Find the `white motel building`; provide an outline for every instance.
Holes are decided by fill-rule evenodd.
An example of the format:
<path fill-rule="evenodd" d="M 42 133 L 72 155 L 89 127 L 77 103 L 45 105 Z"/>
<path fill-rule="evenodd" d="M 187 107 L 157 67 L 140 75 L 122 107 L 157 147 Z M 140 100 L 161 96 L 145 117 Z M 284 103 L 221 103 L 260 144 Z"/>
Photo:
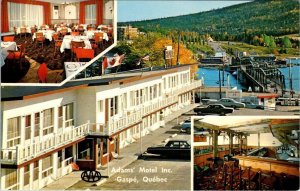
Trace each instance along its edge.
<path fill-rule="evenodd" d="M 164 118 L 176 111 L 184 108 L 193 103 L 193 91 L 201 87 L 201 81 L 194 80 L 194 76 L 191 72 L 191 65 L 180 65 L 172 68 L 132 73 L 126 73 L 115 75 L 108 75 L 91 79 L 73 80 L 60 87 L 51 87 L 23 86 L 13 87 L 5 86 L 1 88 L 1 159 L 1 190 L 10 190 L 17 189 L 24 190 L 39 189 L 47 185 L 72 171 L 71 163 L 76 163 L 80 169 L 95 169 L 107 163 L 108 159 L 113 160 L 113 154 L 120 154 L 120 150 L 141 137 L 165 124 Z"/>

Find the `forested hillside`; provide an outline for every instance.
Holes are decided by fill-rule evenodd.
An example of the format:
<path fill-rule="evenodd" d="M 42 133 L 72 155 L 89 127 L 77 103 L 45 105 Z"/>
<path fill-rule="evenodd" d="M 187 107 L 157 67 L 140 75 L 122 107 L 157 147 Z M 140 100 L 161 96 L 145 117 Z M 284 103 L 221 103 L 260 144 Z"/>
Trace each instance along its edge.
<path fill-rule="evenodd" d="M 134 22 L 118 23 L 121 25 L 131 25 L 138 28 L 143 31 L 153 31 L 165 34 L 172 30 L 187 31 L 192 31 L 201 34 L 208 34 L 217 40 L 248 41 L 254 37 L 252 36 L 264 34 L 276 36 L 295 33 L 299 33 L 299 0 L 254 0 L 256 1 L 241 4 L 219 9 L 187 15 L 181 16 Z"/>

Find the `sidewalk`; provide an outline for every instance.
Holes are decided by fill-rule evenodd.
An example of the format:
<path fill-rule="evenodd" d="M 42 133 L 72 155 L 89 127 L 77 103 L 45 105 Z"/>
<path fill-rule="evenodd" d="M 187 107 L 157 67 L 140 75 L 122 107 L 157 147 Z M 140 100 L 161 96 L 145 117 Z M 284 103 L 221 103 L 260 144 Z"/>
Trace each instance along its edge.
<path fill-rule="evenodd" d="M 133 162 L 138 159 L 139 155 L 145 151 L 149 147 L 154 145 L 161 144 L 165 140 L 169 138 L 173 135 L 179 133 L 179 129 L 176 125 L 178 120 L 178 123 L 190 117 L 191 116 L 183 116 L 182 114 L 186 113 L 194 108 L 199 104 L 192 104 L 180 110 L 165 118 L 165 126 L 157 129 L 157 130 L 151 132 L 135 142 L 120 150 L 119 156 L 115 160 L 110 161 L 108 165 L 101 166 L 98 170 L 104 177 L 98 182 L 94 184 L 98 186 L 107 181 L 107 177 L 113 176 L 116 172 L 115 170 L 119 168 L 124 168 Z M 42 190 L 64 190 L 70 187 L 80 181 L 82 180 L 80 176 L 82 171 L 75 171 L 67 175 L 52 183 L 46 187 L 42 188 Z"/>

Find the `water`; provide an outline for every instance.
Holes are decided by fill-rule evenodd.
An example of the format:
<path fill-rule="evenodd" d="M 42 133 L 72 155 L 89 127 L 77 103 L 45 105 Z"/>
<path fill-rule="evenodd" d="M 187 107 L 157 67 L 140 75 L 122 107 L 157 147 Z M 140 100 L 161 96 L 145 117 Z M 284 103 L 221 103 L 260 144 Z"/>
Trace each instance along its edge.
<path fill-rule="evenodd" d="M 197 73 L 199 79 L 203 78 L 204 80 L 204 85 L 207 86 L 215 87 L 219 87 L 219 72 L 217 68 L 199 68 Z M 238 89 L 242 89 L 247 90 L 247 87 L 244 86 L 237 81 L 237 80 L 231 73 L 224 71 L 224 83 L 222 86 L 233 88 L 233 87 L 237 87 Z M 223 71 L 221 71 L 221 81 L 223 81 L 222 79 L 223 77 Z"/>
<path fill-rule="evenodd" d="M 293 88 L 295 92 L 300 92 L 300 66 L 295 66 L 291 67 L 292 78 L 292 82 Z M 286 89 L 290 90 L 289 75 L 289 67 L 285 67 L 287 68 L 279 68 L 279 69 L 285 77 Z"/>
<path fill-rule="evenodd" d="M 217 68 L 199 68 L 197 73 L 199 79 L 204 78 L 204 84 L 205 86 L 218 87 L 219 85 L 219 72 Z M 231 74 L 230 73 L 225 71 L 224 74 L 224 86 L 227 87 L 229 83 L 229 87 L 234 88 L 232 87 L 237 87 L 238 89 L 247 90 L 248 88 L 239 83 L 235 77 Z M 293 88 L 295 92 L 300 92 L 300 80 L 299 82 L 300 76 L 299 74 L 300 70 L 300 66 L 293 66 L 291 72 L 292 70 L 292 76 Z M 286 87 L 288 89 L 290 89 L 289 82 L 289 68 L 287 67 L 285 68 L 279 68 L 285 77 Z M 221 82 L 222 80 L 222 72 L 221 70 Z"/>

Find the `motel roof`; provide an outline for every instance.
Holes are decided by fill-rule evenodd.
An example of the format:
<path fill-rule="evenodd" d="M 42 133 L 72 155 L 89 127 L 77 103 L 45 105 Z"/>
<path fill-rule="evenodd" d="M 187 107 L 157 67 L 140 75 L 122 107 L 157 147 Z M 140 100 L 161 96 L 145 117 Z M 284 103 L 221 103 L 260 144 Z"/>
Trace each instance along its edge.
<path fill-rule="evenodd" d="M 33 97 L 42 96 L 51 93 L 56 93 L 66 91 L 92 86 L 97 86 L 108 85 L 114 83 L 118 83 L 123 84 L 145 79 L 152 77 L 159 76 L 177 71 L 178 69 L 189 66 L 191 65 L 180 65 L 178 66 L 173 66 L 169 68 L 164 68 L 160 67 L 158 68 L 154 68 L 150 71 L 145 70 L 140 70 L 123 72 L 118 74 L 111 74 L 89 78 L 84 79 L 72 80 L 68 82 L 61 86 L 5 86 L 1 86 L 1 101 L 10 101 L 27 99 Z"/>

